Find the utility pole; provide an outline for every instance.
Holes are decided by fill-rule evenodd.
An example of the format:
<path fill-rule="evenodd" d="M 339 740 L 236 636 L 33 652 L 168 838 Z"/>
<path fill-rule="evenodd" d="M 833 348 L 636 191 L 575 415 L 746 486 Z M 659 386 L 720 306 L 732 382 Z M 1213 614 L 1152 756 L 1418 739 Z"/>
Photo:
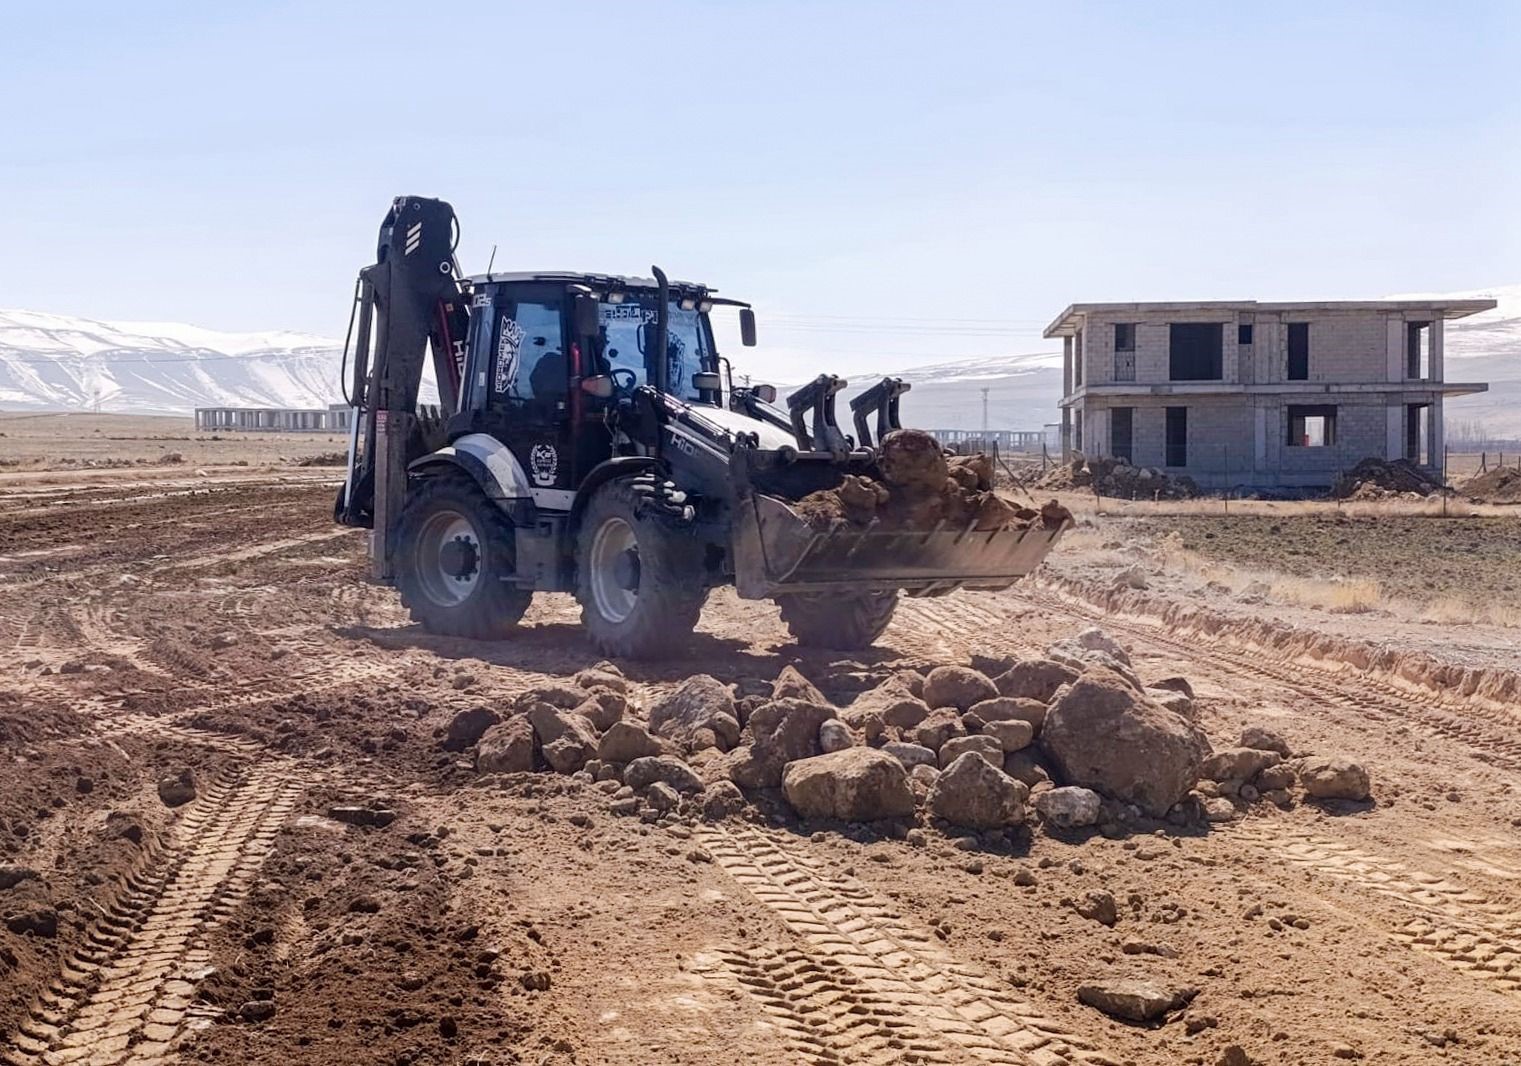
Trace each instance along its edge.
<path fill-rule="evenodd" d="M 981 433 L 983 450 L 986 450 L 989 446 L 989 419 L 988 408 L 990 387 L 981 387 L 982 401 L 982 428 Z"/>

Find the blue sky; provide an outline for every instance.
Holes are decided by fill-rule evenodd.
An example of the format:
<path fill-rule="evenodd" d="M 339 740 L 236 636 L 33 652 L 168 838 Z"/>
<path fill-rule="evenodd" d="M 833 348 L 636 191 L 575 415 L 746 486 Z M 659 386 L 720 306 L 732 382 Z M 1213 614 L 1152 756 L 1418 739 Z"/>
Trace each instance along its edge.
<path fill-rule="evenodd" d="M 0 273 L 0 305 L 111 319 L 179 320 L 222 329 L 293 328 L 340 336 L 355 271 L 372 257 L 375 227 L 397 192 L 449 198 L 462 218 L 464 267 L 481 271 L 495 244 L 497 268 L 563 267 L 644 273 L 651 262 L 757 302 L 764 355 L 784 379 L 827 368 L 859 373 L 935 361 L 1048 350 L 1038 330 L 1073 300 L 1356 297 L 1521 281 L 1521 4 L 760 4 L 399 4 L 371 2 L 8 5 L 0 20 L 8 60 L 0 69 L 0 192 L 10 209 Z"/>

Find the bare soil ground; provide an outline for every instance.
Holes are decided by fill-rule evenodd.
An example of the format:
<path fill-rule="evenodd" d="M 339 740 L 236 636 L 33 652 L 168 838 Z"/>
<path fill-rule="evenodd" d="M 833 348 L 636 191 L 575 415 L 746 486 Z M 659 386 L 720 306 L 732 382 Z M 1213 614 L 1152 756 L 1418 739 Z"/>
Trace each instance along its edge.
<path fill-rule="evenodd" d="M 1206 515 L 1141 519 L 1116 528 L 1154 538 L 1176 530 L 1184 548 L 1208 558 L 1244 567 L 1306 578 L 1356 577 L 1376 580 L 1386 594 L 1425 604 L 1454 598 L 1507 605 L 1521 614 L 1521 517 L 1462 516 L 1346 515 L 1327 509 L 1314 513 L 1274 515 Z"/>
<path fill-rule="evenodd" d="M 460 709 L 502 705 L 531 685 L 561 680 L 601 658 L 580 637 L 570 599 L 540 595 L 516 638 L 493 645 L 431 637 L 411 626 L 392 592 L 363 580 L 361 534 L 331 527 L 331 472 L 247 471 L 224 463 L 213 474 L 138 484 L 0 482 L 0 860 L 37 873 L 0 889 L 0 1062 L 35 1063 L 1037 1063 L 1521 1063 L 1521 708 L 1406 684 L 1377 671 L 1253 646 L 1244 632 L 1178 633 L 1139 610 L 1112 614 L 1075 581 L 904 603 L 877 649 L 847 656 L 792 645 L 773 608 L 714 593 L 694 644 L 663 663 L 620 663 L 644 704 L 696 672 L 754 686 L 791 664 L 840 701 L 904 666 L 1039 649 L 1096 620 L 1128 646 L 1143 678 L 1190 677 L 1209 736 L 1228 745 L 1246 724 L 1277 728 L 1300 750 L 1348 753 L 1373 771 L 1373 803 L 1253 807 L 1244 819 L 1188 833 L 1168 828 L 1117 838 L 1023 830 L 992 841 L 861 825 L 799 823 L 764 795 L 751 818 L 657 824 L 611 814 L 606 793 L 551 773 L 477 777 L 467 755 L 443 748 L 444 728 Z M 1125 1025 L 1078 1002 L 1078 985 L 1122 973 L 1195 987 L 1193 1003 L 1158 1026 Z M 1070 901 L 1102 889 L 1121 904 L 1112 928 L 1077 915 Z M 189 769 L 197 796 L 170 808 L 157 782 Z M 1328 554 L 1353 530 L 1305 534 Z"/>

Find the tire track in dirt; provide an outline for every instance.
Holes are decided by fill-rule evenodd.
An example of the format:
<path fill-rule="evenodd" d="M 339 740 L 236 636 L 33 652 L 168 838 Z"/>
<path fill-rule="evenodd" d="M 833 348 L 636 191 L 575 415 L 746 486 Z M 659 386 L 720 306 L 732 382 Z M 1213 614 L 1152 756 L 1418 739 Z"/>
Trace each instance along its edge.
<path fill-rule="evenodd" d="M 826 1038 L 824 1047 L 845 1062 L 908 1061 L 976 1061 L 1017 1066 L 1099 1066 L 1114 1063 L 1042 1013 L 1034 1004 L 1009 998 L 998 982 L 950 955 L 927 930 L 913 926 L 857 881 L 825 874 L 788 850 L 776 836 L 751 827 L 704 827 L 698 834 L 720 868 L 779 918 L 798 943 L 797 951 L 772 967 L 732 956 L 728 965 L 742 985 L 753 990 L 769 1015 L 797 1020 L 783 1029 L 793 1031 L 818 1016 L 826 1033 L 850 1034 L 864 1017 L 869 1019 L 873 1040 L 835 1052 Z M 878 1047 L 898 1052 L 898 1058 L 872 1059 Z M 831 994 L 833 987 L 848 989 L 849 995 Z"/>
<path fill-rule="evenodd" d="M 1521 993 L 1521 913 L 1438 875 L 1413 869 L 1396 860 L 1374 854 L 1327 836 L 1275 829 L 1260 822 L 1245 822 L 1232 829 L 1229 835 L 1257 846 L 1274 861 L 1286 861 L 1317 876 L 1332 879 L 1392 901 L 1415 915 L 1387 933 L 1391 938 L 1512 995 Z M 1049 593 L 1023 593 L 1038 607 L 1103 624 L 1112 631 L 1164 649 L 1186 661 L 1204 663 L 1225 674 L 1270 681 L 1306 699 L 1330 703 L 1376 721 L 1399 724 L 1413 719 L 1444 736 L 1464 743 L 1482 761 L 1505 766 L 1514 765 L 1505 753 L 1521 750 L 1521 745 L 1443 713 L 1433 714 L 1418 706 L 1429 703 L 1365 674 L 1353 679 L 1339 673 L 1295 663 L 1278 665 L 1215 646 L 1192 644 Z M 1321 686 L 1309 679 L 1316 674 L 1324 678 Z"/>
<path fill-rule="evenodd" d="M 841 967 L 788 946 L 780 950 L 760 948 L 750 952 L 726 949 L 697 958 L 692 969 L 712 981 L 728 983 L 756 1000 L 799 1061 L 815 1064 L 859 1064 L 863 1066 L 891 1066 L 896 1063 L 954 1063 L 941 1048 L 917 1040 L 913 1023 L 894 1011 L 886 1010 L 861 993 L 862 980 Z"/>
<path fill-rule="evenodd" d="M 70 956 L 12 1037 L 3 1061 L 12 1066 L 87 1062 L 92 1066 L 148 1066 L 169 1061 L 175 1042 L 196 1017 L 195 986 L 211 959 L 207 936 L 242 901 L 301 792 L 292 762 L 272 759 L 208 784 L 157 844 L 121 894 L 92 926 L 82 947 Z"/>
<path fill-rule="evenodd" d="M 1489 983 L 1498 991 L 1521 996 L 1521 912 L 1453 882 L 1450 878 L 1411 868 L 1396 860 L 1376 855 L 1328 837 L 1249 820 L 1230 829 L 1227 837 L 1247 841 L 1278 862 L 1286 862 L 1313 875 L 1341 882 L 1387 899 L 1414 915 L 1387 933 L 1394 940 L 1434 956 L 1447 965 Z"/>

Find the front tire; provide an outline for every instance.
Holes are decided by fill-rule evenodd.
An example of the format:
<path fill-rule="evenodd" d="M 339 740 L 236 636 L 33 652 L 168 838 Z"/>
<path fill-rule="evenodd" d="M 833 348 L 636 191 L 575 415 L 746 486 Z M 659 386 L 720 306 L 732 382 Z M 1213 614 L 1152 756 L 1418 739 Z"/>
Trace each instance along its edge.
<path fill-rule="evenodd" d="M 520 588 L 513 580 L 516 571 L 514 528 L 502 512 L 466 477 L 450 474 L 426 478 L 410 492 L 398 526 L 396 581 L 403 602 L 414 620 L 431 633 L 482 640 L 501 639 L 512 631 L 531 603 L 532 591 Z"/>
<path fill-rule="evenodd" d="M 859 650 L 871 646 L 891 622 L 898 600 L 897 592 L 882 592 L 823 594 L 800 593 L 775 597 L 782 619 L 795 640 L 802 646 L 843 650 Z"/>
<path fill-rule="evenodd" d="M 582 608 L 582 622 L 592 643 L 605 655 L 634 658 L 653 658 L 671 654 L 685 643 L 696 626 L 706 595 L 701 545 L 647 506 L 641 508 L 627 480 L 614 480 L 597 489 L 582 518 L 577 545 L 577 598 Z"/>

